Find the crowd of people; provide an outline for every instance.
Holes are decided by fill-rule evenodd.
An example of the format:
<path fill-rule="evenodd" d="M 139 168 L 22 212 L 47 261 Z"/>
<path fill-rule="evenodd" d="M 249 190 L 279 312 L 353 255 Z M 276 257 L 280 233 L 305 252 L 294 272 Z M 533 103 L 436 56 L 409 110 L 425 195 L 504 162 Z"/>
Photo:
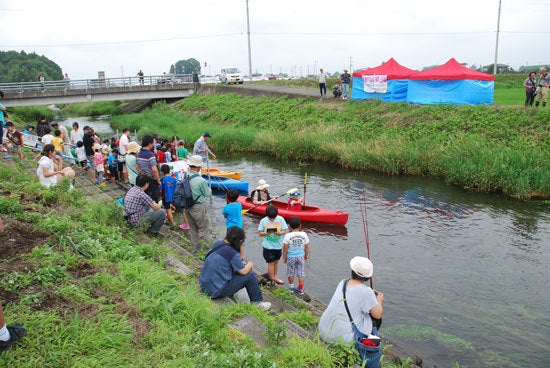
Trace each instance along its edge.
<path fill-rule="evenodd" d="M 65 177 L 69 177 L 73 187 L 77 169 L 99 186 L 105 186 L 108 181 L 117 189 L 122 182 L 130 185 L 122 200 L 124 216 L 129 226 L 134 228 L 143 227 L 153 237 L 162 238 L 161 228 L 167 224 L 177 229 L 176 217 L 181 214 L 182 222 L 179 229 L 189 229 L 190 244 L 197 250 L 211 239 L 211 225 L 205 201 L 213 194 L 202 174 L 202 167 L 209 158 L 217 158 L 208 145 L 211 135 L 205 131 L 196 141 L 191 155 L 185 147 L 185 142 L 174 135 L 170 140 L 151 135 L 142 136 L 141 144 L 130 140 L 130 130 L 125 128 L 119 138 L 101 139 L 90 126 L 84 126 L 81 131 L 78 123 L 73 123 L 71 132 L 57 122 L 49 124 L 43 116 L 37 123 L 36 132 L 39 136 L 40 152 L 35 158 L 38 164 L 36 173 L 41 184 L 47 187 L 55 186 Z M 246 260 L 244 249 L 245 234 L 243 229 L 242 206 L 238 200 L 239 192 L 232 190 L 227 193 L 227 203 L 221 212 L 226 221 L 226 233 L 223 239 L 214 241 L 207 252 L 199 280 L 201 291 L 213 298 L 231 296 L 242 289 L 246 290 L 250 302 L 265 310 L 271 309 L 271 303 L 264 300 L 258 281 L 253 271 L 253 263 Z M 281 257 L 286 265 L 288 290 L 302 296 L 305 292 L 305 264 L 309 257 L 309 237 L 303 230 L 300 218 L 295 216 L 287 221 L 278 214 L 278 208 L 269 202 L 280 196 L 270 196 L 268 189 L 270 185 L 261 178 L 256 189 L 249 195 L 256 206 L 266 205 L 266 216 L 262 218 L 257 228 L 257 235 L 262 238 L 263 257 L 267 265 L 267 274 L 272 285 L 281 285 L 285 283 L 278 275 Z M 352 278 L 349 283 L 353 315 L 358 320 L 365 320 L 363 313 L 378 319 L 382 314 L 383 293 L 374 296 L 374 291 L 365 285 L 361 289 L 354 286 L 364 283 L 372 275 L 367 266 L 357 267 L 352 264 Z M 331 303 L 322 318 L 319 327 L 323 339 L 330 343 L 348 342 L 351 329 L 339 324 L 341 319 L 338 314 L 331 311 L 342 309 L 336 296 L 340 289 L 340 284 Z M 167 163 L 185 159 L 189 169 L 185 176 L 188 180 L 193 199 L 193 205 L 182 209 L 175 206 L 173 202 L 177 182 Z M 0 349 L 7 349 L 26 333 L 20 324 L 6 327 L 0 308 Z M 21 134 L 15 128 L 13 123 L 6 124 L 11 152 L 17 152 L 23 161 Z M 305 200 L 297 193 L 290 193 L 289 208 L 299 208 Z M 358 325 L 367 328 L 366 335 L 376 335 L 377 331 L 366 322 Z M 27 126 L 26 131 L 33 135 L 35 130 L 33 126 Z M 334 331 L 327 332 L 327 326 L 338 326 Z M 368 303 L 362 301 L 368 295 Z"/>

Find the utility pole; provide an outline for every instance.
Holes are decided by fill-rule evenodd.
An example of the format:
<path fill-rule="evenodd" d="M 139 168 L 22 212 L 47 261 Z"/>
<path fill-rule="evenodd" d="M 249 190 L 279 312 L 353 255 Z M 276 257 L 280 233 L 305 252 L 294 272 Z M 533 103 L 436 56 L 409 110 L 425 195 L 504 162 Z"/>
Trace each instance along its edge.
<path fill-rule="evenodd" d="M 252 64 L 251 49 L 250 30 L 249 11 L 249 2 L 250 1 L 246 0 L 246 6 L 247 26 L 248 48 L 248 54 L 249 72 L 249 76 L 251 82 L 252 80 Z"/>
<path fill-rule="evenodd" d="M 497 23 L 496 42 L 495 49 L 494 71 L 493 75 L 496 75 L 498 71 L 498 63 L 497 65 L 498 51 L 499 39 L 500 25 L 501 5 L 501 0 L 499 0 L 498 14 Z"/>

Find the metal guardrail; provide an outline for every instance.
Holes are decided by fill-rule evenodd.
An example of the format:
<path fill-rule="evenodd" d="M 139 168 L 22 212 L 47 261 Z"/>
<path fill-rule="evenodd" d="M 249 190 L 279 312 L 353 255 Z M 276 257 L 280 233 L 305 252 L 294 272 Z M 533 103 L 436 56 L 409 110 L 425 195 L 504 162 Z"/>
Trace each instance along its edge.
<path fill-rule="evenodd" d="M 156 75 L 140 77 L 136 76 L 131 77 L 109 78 L 88 79 L 80 80 L 70 80 L 44 81 L 9 83 L 0 83 L 0 90 L 4 92 L 11 92 L 20 93 L 28 91 L 37 92 L 37 91 L 76 90 L 99 88 L 126 87 L 166 85 L 177 84 L 189 84 L 193 83 L 193 76 L 189 74 L 179 75 Z"/>

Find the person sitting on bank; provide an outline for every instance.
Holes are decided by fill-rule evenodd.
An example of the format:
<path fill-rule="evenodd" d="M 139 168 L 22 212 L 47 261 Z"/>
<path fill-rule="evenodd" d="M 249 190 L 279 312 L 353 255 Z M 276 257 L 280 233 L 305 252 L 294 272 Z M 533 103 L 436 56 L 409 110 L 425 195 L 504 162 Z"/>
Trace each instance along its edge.
<path fill-rule="evenodd" d="M 333 88 L 333 90 L 332 91 L 335 98 L 338 98 L 342 96 L 342 91 L 339 83 L 337 83 Z"/>
<path fill-rule="evenodd" d="M 41 184 L 46 187 L 56 186 L 63 177 L 67 176 L 72 179 L 72 185 L 74 185 L 75 172 L 72 168 L 68 167 L 63 168 L 63 159 L 55 154 L 55 148 L 53 144 L 46 144 L 41 153 L 41 157 L 38 162 L 38 167 L 36 173 Z"/>
<path fill-rule="evenodd" d="M 153 199 L 145 193 L 149 185 L 150 180 L 148 176 L 144 174 L 139 174 L 136 178 L 136 184 L 129 189 L 124 198 L 124 213 L 130 227 L 137 228 L 143 221 L 148 225 L 148 233 L 155 237 L 162 238 L 163 236 L 160 232 L 166 217 L 166 213 L 159 204 L 153 201 Z"/>
<path fill-rule="evenodd" d="M 245 239 L 245 233 L 241 228 L 235 226 L 228 228 L 225 238 L 214 243 L 206 255 L 201 271 L 199 279 L 201 291 L 212 298 L 221 298 L 233 295 L 245 287 L 251 303 L 256 303 L 259 308 L 266 310 L 271 309 L 271 303 L 263 301 L 263 297 L 256 276 L 253 271 L 253 263 L 244 261 L 241 257 L 240 251 Z"/>
<path fill-rule="evenodd" d="M 257 205 L 262 205 L 267 203 L 273 199 L 276 199 L 280 197 L 278 196 L 271 197 L 267 189 L 267 188 L 271 186 L 265 182 L 267 181 L 260 179 L 258 183 L 258 185 L 255 190 L 252 191 L 250 197 L 253 203 Z"/>
<path fill-rule="evenodd" d="M 373 264 L 368 258 L 357 256 L 350 260 L 351 278 L 342 280 L 337 287 L 328 306 L 321 316 L 318 326 L 319 334 L 322 340 L 329 343 L 350 343 L 354 341 L 355 337 L 355 333 L 352 327 L 344 302 L 346 300 L 352 318 L 356 327 L 365 335 L 373 335 L 378 336 L 379 322 L 377 327 L 373 322 L 373 318 L 377 323 L 382 318 L 384 297 L 383 293 L 372 289 L 364 283 L 371 278 L 373 273 Z M 343 296 L 344 283 L 347 283 L 345 300 Z"/>

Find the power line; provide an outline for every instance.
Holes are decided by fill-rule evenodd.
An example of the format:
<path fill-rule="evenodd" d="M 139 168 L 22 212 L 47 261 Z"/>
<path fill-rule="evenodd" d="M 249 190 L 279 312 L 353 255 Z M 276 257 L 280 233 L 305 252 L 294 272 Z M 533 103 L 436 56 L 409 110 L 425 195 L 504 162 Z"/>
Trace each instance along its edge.
<path fill-rule="evenodd" d="M 44 44 L 40 45 L 34 44 L 12 45 L 0 45 L 0 48 L 12 48 L 35 47 L 42 47 L 46 48 L 53 47 L 70 47 L 93 46 L 118 45 L 121 44 L 131 44 L 142 43 L 159 42 L 174 41 L 195 39 L 229 37 L 228 36 L 242 35 L 244 33 L 229 33 L 227 34 L 204 35 L 181 37 L 156 39 L 138 40 L 113 41 L 109 42 L 76 43 L 58 44 Z"/>
<path fill-rule="evenodd" d="M 240 36 L 244 35 L 244 31 L 239 33 L 233 33 L 206 35 L 202 35 L 179 37 L 153 39 L 131 40 L 115 41 L 103 42 L 47 44 L 24 44 L 0 45 L 0 48 L 40 48 L 63 47 L 101 46 L 158 42 L 166 42 L 186 40 Z M 251 32 L 251 35 L 262 36 L 321 36 L 325 37 L 336 36 L 344 36 L 348 37 L 357 36 L 394 36 L 443 35 L 464 35 L 487 34 L 494 34 L 496 31 L 471 31 L 469 32 L 363 32 L 345 33 L 323 32 Z M 550 32 L 522 31 L 502 31 L 501 29 L 500 33 L 513 34 L 550 34 Z"/>

